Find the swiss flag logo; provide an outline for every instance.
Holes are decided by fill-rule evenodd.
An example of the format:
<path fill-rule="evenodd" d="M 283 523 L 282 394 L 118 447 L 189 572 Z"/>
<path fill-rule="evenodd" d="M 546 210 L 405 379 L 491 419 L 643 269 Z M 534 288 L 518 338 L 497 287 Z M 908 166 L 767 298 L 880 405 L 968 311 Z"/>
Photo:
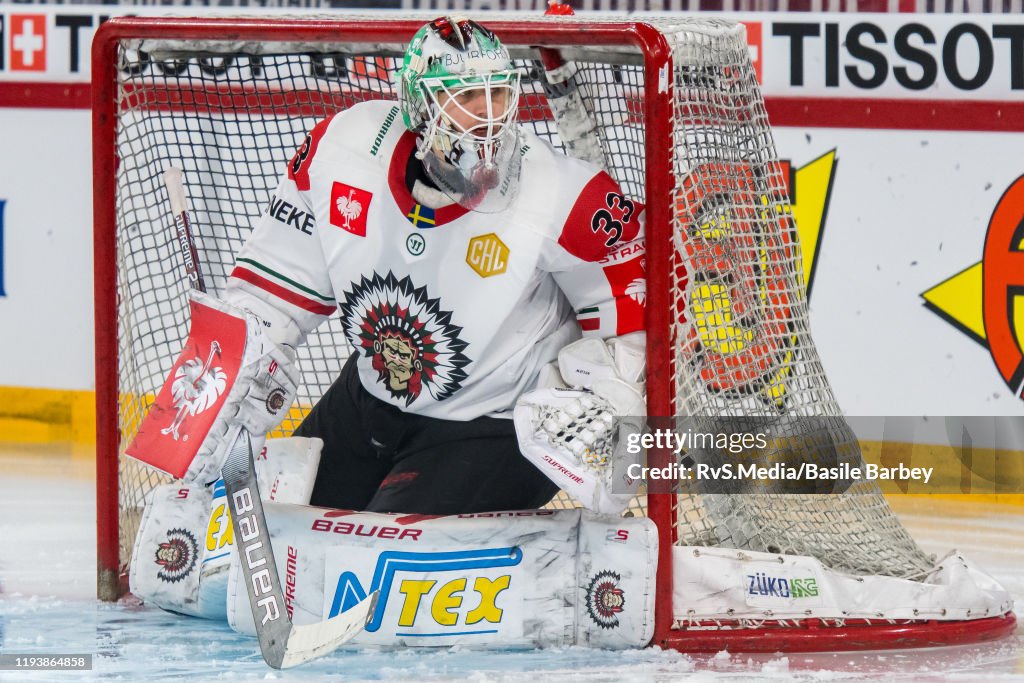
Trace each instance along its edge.
<path fill-rule="evenodd" d="M 46 15 L 11 14 L 10 18 L 9 45 L 11 71 L 46 71 Z"/>
<path fill-rule="evenodd" d="M 334 182 L 332 189 L 330 204 L 330 223 L 335 226 L 360 237 L 365 237 L 366 233 L 367 217 L 368 208 L 372 199 L 372 193 L 340 182 Z"/>

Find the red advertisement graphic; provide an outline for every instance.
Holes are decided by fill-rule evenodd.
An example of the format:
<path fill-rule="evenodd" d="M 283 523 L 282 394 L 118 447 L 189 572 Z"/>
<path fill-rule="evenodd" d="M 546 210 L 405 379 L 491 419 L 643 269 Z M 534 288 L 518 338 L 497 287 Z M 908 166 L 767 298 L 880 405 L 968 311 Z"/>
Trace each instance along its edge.
<path fill-rule="evenodd" d="M 340 182 L 335 182 L 332 188 L 330 208 L 330 220 L 331 224 L 355 235 L 362 237 L 366 236 L 367 212 L 373 195 L 368 191 L 353 187 Z"/>
<path fill-rule="evenodd" d="M 620 335 L 639 330 L 644 329 L 644 316 L 646 300 L 646 288 L 645 257 L 641 255 L 625 262 L 606 266 L 603 270 L 615 297 L 617 325 L 616 334 Z"/>
<path fill-rule="evenodd" d="M 1002 380 L 1014 396 L 1024 399 L 1024 176 L 1020 176 L 1009 185 L 998 201 L 989 221 L 982 259 L 920 294 L 926 306 L 969 338 L 987 348 Z"/>
<path fill-rule="evenodd" d="M 762 26 L 761 22 L 753 21 L 742 22 L 746 26 L 748 49 L 754 66 L 757 82 L 763 84 L 763 55 Z"/>
<path fill-rule="evenodd" d="M 182 352 L 172 368 L 168 378 L 126 452 L 130 456 L 177 477 L 184 475 L 216 419 L 238 375 L 246 341 L 246 325 L 245 320 L 193 301 L 190 305 L 192 322 L 189 337 Z"/>
<path fill-rule="evenodd" d="M 1014 395 L 1024 398 L 1024 322 L 1018 318 L 1024 310 L 1019 300 L 1024 296 L 1024 176 L 1020 176 L 1004 193 L 992 215 L 985 244 L 983 263 L 983 309 L 985 329 L 992 357 L 1003 379 Z"/>
<path fill-rule="evenodd" d="M 781 184 L 782 168 L 776 169 L 759 178 L 746 162 L 718 162 L 699 165 L 684 181 L 684 194 L 677 199 L 676 214 L 687 228 L 683 233 L 683 250 L 675 254 L 677 268 L 685 262 L 692 285 L 687 303 L 677 303 L 676 313 L 680 321 L 688 317 L 692 321 L 685 344 L 685 357 L 696 366 L 708 389 L 737 396 L 757 392 L 767 401 L 781 401 L 791 365 L 792 320 L 789 264 L 795 261 L 796 242 L 790 211 L 764 211 L 761 207 L 785 204 L 788 199 Z M 744 319 L 758 309 L 766 312 L 754 329 L 744 323 Z M 776 227 L 768 221 L 779 221 Z"/>
<path fill-rule="evenodd" d="M 9 35 L 10 71 L 46 71 L 46 15 L 11 14 L 9 18 Z"/>

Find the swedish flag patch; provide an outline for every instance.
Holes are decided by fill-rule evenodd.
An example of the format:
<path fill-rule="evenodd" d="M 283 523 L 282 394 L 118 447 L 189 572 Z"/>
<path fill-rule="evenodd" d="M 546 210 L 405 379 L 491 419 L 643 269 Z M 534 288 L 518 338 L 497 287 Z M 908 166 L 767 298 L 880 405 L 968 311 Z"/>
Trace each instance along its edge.
<path fill-rule="evenodd" d="M 415 204 L 412 210 L 406 216 L 413 226 L 422 229 L 435 227 L 436 223 L 435 218 L 435 210 L 420 204 Z"/>

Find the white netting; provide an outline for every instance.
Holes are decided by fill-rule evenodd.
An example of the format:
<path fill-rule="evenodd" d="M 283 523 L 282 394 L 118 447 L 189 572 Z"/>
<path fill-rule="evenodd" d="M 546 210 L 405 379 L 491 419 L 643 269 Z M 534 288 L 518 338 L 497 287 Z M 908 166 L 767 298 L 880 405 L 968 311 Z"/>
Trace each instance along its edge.
<path fill-rule="evenodd" d="M 649 382 L 671 382 L 675 412 L 699 416 L 738 416 L 777 420 L 791 416 L 836 416 L 827 438 L 847 450 L 857 447 L 840 415 L 810 338 L 799 251 L 777 158 L 741 29 L 724 21 L 659 21 L 674 52 L 672 129 L 656 138 L 643 118 L 644 68 L 621 50 L 573 49 L 578 67 L 573 78 L 591 117 L 605 167 L 632 200 L 670 202 L 673 226 L 648 226 L 649 234 L 673 235 L 672 377 L 650 377 Z M 212 292 L 220 291 L 242 243 L 271 196 L 281 170 L 307 132 L 321 118 L 361 100 L 393 97 L 390 78 L 400 46 L 340 44 L 241 42 L 184 43 L 169 36 L 158 44 L 136 42 L 121 50 L 118 130 L 117 254 L 120 421 L 122 447 L 129 442 L 185 339 L 188 325 L 186 289 L 160 176 L 169 164 L 183 168 L 201 262 Z M 748 495 L 727 497 L 688 490 L 674 497 L 677 542 L 809 554 L 846 571 L 914 577 L 932 566 L 897 522 L 875 485 L 860 484 L 843 496 Z M 338 374 L 349 351 L 336 317 L 312 334 L 299 356 L 304 382 L 297 411 L 281 430 L 287 434 Z M 145 495 L 160 479 L 142 467 L 121 459 L 121 558 L 126 563 Z M 519 59 L 526 72 L 520 121 L 563 149 L 545 100 L 538 61 Z M 676 189 L 671 197 L 645 197 L 645 153 L 649 145 L 671 145 Z M 521 57 L 536 53 L 521 45 L 512 52 Z M 645 511 L 641 498 L 630 507 L 634 515 Z M 565 40 L 578 44 L 587 38 L 578 32 Z"/>
<path fill-rule="evenodd" d="M 788 457 L 829 466 L 841 461 L 862 463 L 856 438 L 842 418 L 811 338 L 800 250 L 778 158 L 743 34 L 739 30 L 695 31 L 682 25 L 663 27 L 674 48 L 672 151 L 676 186 L 672 202 L 674 252 L 672 329 L 674 414 L 691 417 L 686 424 L 710 431 L 754 432 L 768 428 L 776 437 L 774 449 L 751 455 L 755 463 L 771 463 L 784 452 Z M 829 495 L 772 493 L 737 495 L 703 495 L 699 486 L 678 496 L 675 513 L 679 545 L 714 545 L 816 557 L 828 566 L 854 573 L 918 578 L 934 566 L 901 526 L 874 481 L 857 481 L 843 493 Z"/>

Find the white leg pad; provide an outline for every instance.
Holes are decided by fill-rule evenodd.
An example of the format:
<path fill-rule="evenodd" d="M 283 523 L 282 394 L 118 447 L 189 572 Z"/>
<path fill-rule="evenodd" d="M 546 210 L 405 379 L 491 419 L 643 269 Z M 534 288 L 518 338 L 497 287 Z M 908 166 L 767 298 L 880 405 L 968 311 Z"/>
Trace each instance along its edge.
<path fill-rule="evenodd" d="M 146 506 L 135 543 L 129 574 L 130 590 L 140 599 L 168 610 L 201 617 L 222 619 L 226 617 L 228 570 L 233 558 L 233 535 L 223 482 L 219 480 L 208 487 L 196 484 L 173 483 L 154 489 Z M 308 504 L 315 478 L 323 442 L 319 439 L 291 437 L 269 440 L 255 459 L 257 479 L 263 500 L 297 504 Z"/>
<path fill-rule="evenodd" d="M 374 590 L 381 591 L 377 609 L 364 632 L 351 641 L 350 647 L 451 646 L 503 649 L 586 645 L 605 648 L 644 647 L 652 637 L 657 535 L 650 519 L 604 516 L 581 510 L 495 513 L 441 517 L 360 513 L 267 503 L 266 512 L 289 612 L 295 624 L 314 623 L 338 614 Z M 238 631 L 255 634 L 237 561 L 232 563 L 228 595 L 228 621 Z"/>

